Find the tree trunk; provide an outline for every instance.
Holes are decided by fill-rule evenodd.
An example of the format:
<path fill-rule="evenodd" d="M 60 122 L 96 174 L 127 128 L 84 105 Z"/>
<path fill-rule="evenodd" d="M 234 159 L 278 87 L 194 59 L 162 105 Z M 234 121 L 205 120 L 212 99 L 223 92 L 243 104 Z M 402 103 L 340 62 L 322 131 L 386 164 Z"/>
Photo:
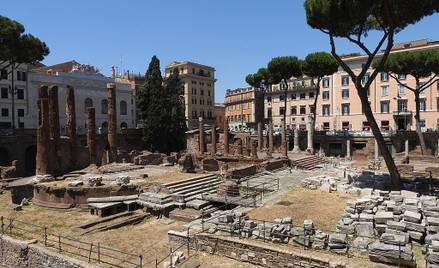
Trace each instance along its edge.
<path fill-rule="evenodd" d="M 363 106 L 364 112 L 367 119 L 372 132 L 375 137 L 378 147 L 382 154 L 384 160 L 388 169 L 391 178 L 393 189 L 403 189 L 400 174 L 390 153 L 380 130 L 377 124 L 367 97 L 367 88 L 364 88 L 356 84 L 357 91 Z"/>
<path fill-rule="evenodd" d="M 314 152 L 314 146 L 313 148 L 314 141 L 315 121 L 316 121 L 317 101 L 319 96 L 320 90 L 320 83 L 321 79 L 320 76 L 317 80 L 317 85 L 315 97 L 314 102 L 314 110 L 310 118 L 310 127 L 308 131 L 308 147 L 307 151 L 311 154 L 315 153 Z"/>
<path fill-rule="evenodd" d="M 417 90 L 414 92 L 415 96 L 416 112 L 414 118 L 415 116 L 415 122 L 416 132 L 419 138 L 422 156 L 426 154 L 426 146 L 424 136 L 421 130 L 420 119 L 420 97 L 419 99 L 420 92 Z"/>
<path fill-rule="evenodd" d="M 284 110 L 282 128 L 282 143 L 281 141 L 282 155 L 283 157 L 287 157 L 287 153 L 288 151 L 287 147 L 286 134 L 286 122 L 287 104 L 287 100 L 288 84 L 286 79 L 284 79 L 285 84 L 284 103 Z"/>

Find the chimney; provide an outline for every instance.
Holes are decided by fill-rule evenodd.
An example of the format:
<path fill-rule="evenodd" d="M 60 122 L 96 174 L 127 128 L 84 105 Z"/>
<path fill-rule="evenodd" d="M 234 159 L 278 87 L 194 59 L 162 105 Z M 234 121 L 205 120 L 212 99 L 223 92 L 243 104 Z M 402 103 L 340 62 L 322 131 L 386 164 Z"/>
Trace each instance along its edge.
<path fill-rule="evenodd" d="M 127 69 L 126 75 L 126 79 L 130 79 L 129 69 L 128 71 Z"/>

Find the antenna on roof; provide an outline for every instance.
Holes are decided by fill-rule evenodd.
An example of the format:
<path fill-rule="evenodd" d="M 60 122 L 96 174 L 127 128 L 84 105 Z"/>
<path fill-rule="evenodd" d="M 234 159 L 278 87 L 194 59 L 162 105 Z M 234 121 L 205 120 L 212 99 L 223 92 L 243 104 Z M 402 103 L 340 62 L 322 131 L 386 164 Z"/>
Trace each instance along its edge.
<path fill-rule="evenodd" d="M 123 68 L 123 59 L 121 54 L 120 59 L 120 72 L 121 72 L 122 72 Z M 121 75 L 118 76 L 122 77 L 122 73 L 119 74 Z"/>

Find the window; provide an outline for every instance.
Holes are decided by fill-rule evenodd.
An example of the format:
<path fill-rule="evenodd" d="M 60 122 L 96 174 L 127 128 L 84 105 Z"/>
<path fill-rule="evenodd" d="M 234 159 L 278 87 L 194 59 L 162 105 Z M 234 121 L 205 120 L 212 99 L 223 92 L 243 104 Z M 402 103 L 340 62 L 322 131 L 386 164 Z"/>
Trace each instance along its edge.
<path fill-rule="evenodd" d="M 127 123 L 126 122 L 122 122 L 120 125 L 121 130 L 122 129 L 126 129 L 127 127 Z"/>
<path fill-rule="evenodd" d="M 191 80 L 191 83 L 195 85 L 197 84 L 197 82 L 193 80 Z"/>
<path fill-rule="evenodd" d="M 309 105 L 309 109 L 311 114 L 313 114 L 315 109 L 314 105 Z"/>
<path fill-rule="evenodd" d="M 342 129 L 348 131 L 349 131 L 350 127 L 350 122 L 342 122 Z"/>
<path fill-rule="evenodd" d="M 389 113 L 389 101 L 381 101 L 380 105 L 381 107 L 381 113 Z"/>
<path fill-rule="evenodd" d="M 93 103 L 92 99 L 88 98 L 86 98 L 84 104 L 84 112 L 86 112 L 86 109 L 89 107 L 93 107 Z"/>
<path fill-rule="evenodd" d="M 2 117 L 8 117 L 9 116 L 9 112 L 8 108 L 2 108 L 1 110 L 2 114 Z"/>
<path fill-rule="evenodd" d="M 389 125 L 389 121 L 387 120 L 382 120 L 381 123 L 381 129 L 384 130 L 389 130 L 390 126 Z"/>
<path fill-rule="evenodd" d="M 425 81 L 420 81 L 418 86 L 420 87 L 418 88 L 421 88 L 425 85 Z M 421 94 L 424 93 L 425 93 L 425 91 L 424 89 L 421 93 Z"/>
<path fill-rule="evenodd" d="M 24 117 L 24 109 L 18 109 L 17 111 L 18 117 Z"/>
<path fill-rule="evenodd" d="M 210 120 L 212 117 L 212 112 L 209 110 L 208 109 L 207 115 Z"/>
<path fill-rule="evenodd" d="M 385 86 L 381 86 L 381 96 L 388 96 L 388 90 L 389 86 L 387 85 L 383 85 Z"/>
<path fill-rule="evenodd" d="M 8 79 L 8 71 L 6 70 L 1 70 L 0 77 L 1 75 L 1 79 Z"/>
<path fill-rule="evenodd" d="M 406 74 L 398 74 L 398 79 L 401 80 L 405 80 L 406 78 Z"/>
<path fill-rule="evenodd" d="M 406 89 L 405 85 L 407 84 L 399 84 L 398 87 L 398 94 L 401 95 L 405 95 L 406 93 Z"/>
<path fill-rule="evenodd" d="M 329 130 L 330 128 L 330 123 L 328 122 L 323 122 L 322 128 L 324 129 L 322 130 Z"/>
<path fill-rule="evenodd" d="M 389 76 L 388 72 L 381 72 L 381 81 L 384 82 L 389 81 Z"/>
<path fill-rule="evenodd" d="M 322 105 L 322 110 L 323 116 L 329 116 L 330 114 L 330 105 Z"/>
<path fill-rule="evenodd" d="M 199 82 L 200 86 L 204 86 L 204 82 Z"/>
<path fill-rule="evenodd" d="M 362 127 L 363 131 L 367 131 L 370 130 L 370 126 L 368 122 L 369 121 L 365 121 L 362 123 Z"/>
<path fill-rule="evenodd" d="M 300 99 L 305 99 L 306 97 L 306 93 L 300 93 Z"/>
<path fill-rule="evenodd" d="M 271 108 L 267 110 L 267 114 L 268 118 L 272 118 L 272 109 Z"/>
<path fill-rule="evenodd" d="M 437 109 L 439 112 L 439 98 L 435 99 L 437 100 Z M 439 126 L 438 127 L 439 129 Z"/>
<path fill-rule="evenodd" d="M 343 103 L 342 106 L 342 115 L 349 115 L 350 113 L 350 104 L 348 103 Z"/>
<path fill-rule="evenodd" d="M 17 72 L 17 81 L 27 81 L 27 76 L 26 72 L 18 71 Z"/>
<path fill-rule="evenodd" d="M 300 114 L 306 114 L 306 106 L 300 106 Z"/>
<path fill-rule="evenodd" d="M 329 86 L 329 78 L 323 78 L 322 83 L 322 87 L 324 88 L 328 88 Z"/>
<path fill-rule="evenodd" d="M 403 112 L 407 111 L 407 100 L 398 100 L 398 112 Z"/>
<path fill-rule="evenodd" d="M 8 88 L 2 87 L 1 90 L 1 98 L 3 99 L 7 99 L 8 97 Z"/>
<path fill-rule="evenodd" d="M 279 109 L 279 113 L 280 115 L 284 115 L 285 111 L 285 107 L 280 107 Z"/>
<path fill-rule="evenodd" d="M 210 83 L 206 83 L 207 87 L 211 87 L 213 85 Z"/>
<path fill-rule="evenodd" d="M 208 96 L 211 96 L 211 91 L 209 89 L 208 94 Z"/>
<path fill-rule="evenodd" d="M 294 94 L 291 94 L 291 98 L 292 100 L 296 100 L 296 93 L 292 93 Z"/>
<path fill-rule="evenodd" d="M 323 91 L 322 94 L 322 99 L 325 100 L 329 100 L 329 91 Z"/>
<path fill-rule="evenodd" d="M 200 98 L 200 105 L 204 105 L 204 99 L 202 98 Z"/>
<path fill-rule="evenodd" d="M 267 102 L 271 102 L 272 101 L 272 97 L 270 96 L 268 97 L 267 98 Z"/>
<path fill-rule="evenodd" d="M 297 106 L 291 106 L 291 115 L 296 115 L 297 113 Z"/>
<path fill-rule="evenodd" d="M 341 79 L 342 79 L 342 84 L 343 86 L 348 85 L 349 85 L 349 76 L 347 75 L 343 75 Z"/>
<path fill-rule="evenodd" d="M 367 82 L 369 79 L 370 73 L 369 72 L 365 73 L 365 74 L 362 79 L 362 83 L 367 83 Z"/>
<path fill-rule="evenodd" d="M 103 99 L 101 102 L 101 114 L 107 114 L 108 112 L 108 103 L 107 99 Z"/>
<path fill-rule="evenodd" d="M 196 94 L 196 88 L 192 88 L 192 94 Z"/>
<path fill-rule="evenodd" d="M 342 89 L 342 98 L 344 99 L 348 99 L 349 97 L 349 89 Z"/>
<path fill-rule="evenodd" d="M 284 101 L 284 95 L 280 95 L 279 97 L 279 101 Z"/>
<path fill-rule="evenodd" d="M 122 100 L 120 103 L 120 115 L 127 115 L 127 105 L 126 101 Z"/>
<path fill-rule="evenodd" d="M 192 73 L 195 74 L 195 68 L 192 68 Z"/>
<path fill-rule="evenodd" d="M 207 100 L 207 105 L 210 106 L 212 106 L 212 100 L 210 99 Z"/>
<path fill-rule="evenodd" d="M 197 103 L 197 99 L 196 98 L 192 98 L 192 104 L 196 105 Z"/>
<path fill-rule="evenodd" d="M 24 89 L 19 89 L 21 88 L 17 89 L 17 99 L 24 99 Z"/>
<path fill-rule="evenodd" d="M 197 112 L 194 108 L 192 111 L 192 116 L 193 118 L 197 118 Z"/>
<path fill-rule="evenodd" d="M 200 95 L 204 95 L 204 90 L 202 88 L 200 91 Z"/>
<path fill-rule="evenodd" d="M 421 98 L 420 101 L 420 111 L 426 111 L 426 100 L 425 98 Z"/>
<path fill-rule="evenodd" d="M 313 93 L 315 92 L 310 92 L 309 95 L 309 99 L 313 99 L 315 94 Z"/>

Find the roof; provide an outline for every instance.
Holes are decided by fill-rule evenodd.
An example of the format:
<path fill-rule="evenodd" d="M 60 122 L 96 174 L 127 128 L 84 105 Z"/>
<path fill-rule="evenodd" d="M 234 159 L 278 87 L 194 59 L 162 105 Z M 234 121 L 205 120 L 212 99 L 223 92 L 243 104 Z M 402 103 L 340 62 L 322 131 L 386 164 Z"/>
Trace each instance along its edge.
<path fill-rule="evenodd" d="M 46 66 L 38 68 L 33 69 L 34 72 L 41 73 L 48 73 L 48 71 L 51 71 L 51 73 L 62 72 L 66 72 L 66 73 L 71 71 L 74 65 L 75 66 L 80 65 L 80 63 L 79 63 L 74 60 L 73 60 L 71 61 L 70 61 L 53 65 L 49 66 Z"/>

